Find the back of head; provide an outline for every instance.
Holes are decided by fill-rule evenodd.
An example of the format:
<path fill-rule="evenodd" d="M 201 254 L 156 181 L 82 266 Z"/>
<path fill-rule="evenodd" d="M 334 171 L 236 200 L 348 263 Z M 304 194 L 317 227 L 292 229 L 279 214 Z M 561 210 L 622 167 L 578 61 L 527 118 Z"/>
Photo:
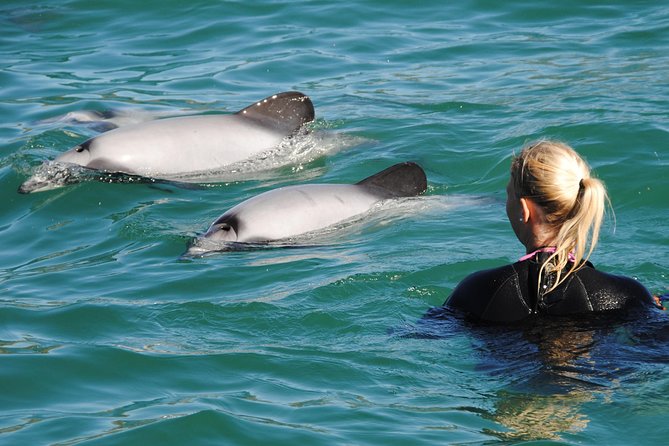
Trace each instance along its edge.
<path fill-rule="evenodd" d="M 545 214 L 546 224 L 552 233 L 556 251 L 542 267 L 542 273 L 556 272 L 556 279 L 549 291 L 556 287 L 582 264 L 582 260 L 589 258 L 596 245 L 608 197 L 603 182 L 592 177 L 590 167 L 572 148 L 562 142 L 543 140 L 525 147 L 513 160 L 511 170 L 511 177 L 518 195 L 532 200 L 542 208 Z M 573 259 L 573 265 L 564 276 L 562 272 Z"/>

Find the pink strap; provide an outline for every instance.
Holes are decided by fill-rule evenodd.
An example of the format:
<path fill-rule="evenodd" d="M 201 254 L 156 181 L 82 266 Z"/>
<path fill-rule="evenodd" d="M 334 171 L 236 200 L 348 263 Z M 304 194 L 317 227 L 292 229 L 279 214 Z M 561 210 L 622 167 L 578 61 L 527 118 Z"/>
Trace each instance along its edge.
<path fill-rule="evenodd" d="M 540 248 L 530 253 L 523 256 L 518 260 L 521 261 L 521 262 L 532 258 L 537 254 L 540 252 L 546 252 L 553 253 L 556 251 L 556 247 L 543 247 L 545 248 Z"/>
<path fill-rule="evenodd" d="M 530 253 L 523 256 L 518 260 L 521 261 L 521 262 L 532 258 L 537 254 L 540 252 L 544 252 L 553 253 L 556 251 L 556 247 L 543 247 L 545 248 L 540 248 Z M 570 252 L 568 257 L 571 262 L 575 262 L 575 257 L 573 252 Z"/>

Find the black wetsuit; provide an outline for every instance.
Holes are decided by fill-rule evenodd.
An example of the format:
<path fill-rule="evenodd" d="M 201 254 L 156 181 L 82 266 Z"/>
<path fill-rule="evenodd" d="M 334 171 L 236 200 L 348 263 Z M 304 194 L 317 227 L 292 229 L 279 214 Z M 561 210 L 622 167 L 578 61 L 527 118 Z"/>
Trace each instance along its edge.
<path fill-rule="evenodd" d="M 465 278 L 456 288 L 444 305 L 460 311 L 476 319 L 494 322 L 513 322 L 522 320 L 531 315 L 571 315 L 612 310 L 620 310 L 653 305 L 652 296 L 644 286 L 634 279 L 600 272 L 589 262 L 570 276 L 554 290 L 538 297 L 538 278 L 541 265 L 548 257 L 549 253 L 539 253 L 533 258 L 497 268 L 476 272 Z M 541 286 L 550 284 L 546 282 Z"/>

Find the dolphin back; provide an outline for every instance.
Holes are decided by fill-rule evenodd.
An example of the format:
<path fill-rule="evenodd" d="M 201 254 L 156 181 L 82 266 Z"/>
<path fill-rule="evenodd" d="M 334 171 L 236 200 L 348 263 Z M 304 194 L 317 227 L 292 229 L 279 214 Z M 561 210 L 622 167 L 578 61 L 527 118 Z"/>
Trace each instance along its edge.
<path fill-rule="evenodd" d="M 425 172 L 419 165 L 413 162 L 404 162 L 392 166 L 357 183 L 357 184 L 384 198 L 403 197 L 408 197 L 420 195 L 427 189 L 427 181 Z"/>
<path fill-rule="evenodd" d="M 303 125 L 314 120 L 315 116 L 315 112 L 312 102 L 309 97 L 299 92 L 293 91 L 276 94 L 259 101 L 237 112 L 236 115 L 244 117 L 262 125 L 268 127 L 290 134 L 297 132 Z"/>

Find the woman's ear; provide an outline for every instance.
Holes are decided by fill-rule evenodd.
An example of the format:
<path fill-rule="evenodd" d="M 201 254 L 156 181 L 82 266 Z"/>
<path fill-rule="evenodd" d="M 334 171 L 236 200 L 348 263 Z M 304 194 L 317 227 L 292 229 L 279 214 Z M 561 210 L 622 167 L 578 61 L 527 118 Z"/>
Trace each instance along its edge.
<path fill-rule="evenodd" d="M 543 208 L 531 199 L 527 198 L 520 198 L 521 206 L 521 211 L 524 224 L 525 223 L 530 222 L 535 224 L 539 224 L 545 222 L 545 216 Z"/>
<path fill-rule="evenodd" d="M 530 219 L 533 215 L 531 208 L 533 207 L 534 203 L 527 199 L 523 197 L 524 198 L 520 198 L 520 210 L 521 214 L 519 217 L 520 221 L 526 224 Z"/>

